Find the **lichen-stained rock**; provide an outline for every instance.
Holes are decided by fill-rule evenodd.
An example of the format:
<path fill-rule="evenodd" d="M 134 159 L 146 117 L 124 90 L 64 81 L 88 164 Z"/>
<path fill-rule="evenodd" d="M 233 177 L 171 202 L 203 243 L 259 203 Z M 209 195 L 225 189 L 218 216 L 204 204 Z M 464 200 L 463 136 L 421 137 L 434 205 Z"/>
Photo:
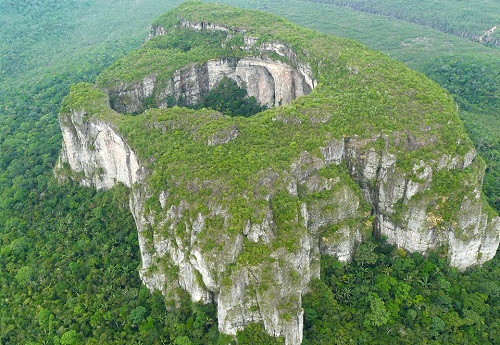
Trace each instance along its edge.
<path fill-rule="evenodd" d="M 110 106 L 120 112 L 125 113 L 136 113 L 144 111 L 144 104 L 148 98 L 150 98 L 153 94 L 156 78 L 155 74 L 145 77 L 139 82 L 121 84 L 112 92 L 110 99 Z"/>
<path fill-rule="evenodd" d="M 287 344 L 302 343 L 303 312 L 300 301 L 312 279 L 320 276 L 320 254 L 335 256 L 342 261 L 349 261 L 357 244 L 372 233 L 402 248 L 423 253 L 440 247 L 447 250 L 450 264 L 461 269 L 490 260 L 498 247 L 500 222 L 481 196 L 484 163 L 477 156 L 458 118 L 453 100 L 433 82 L 393 61 L 355 43 L 314 33 L 267 14 L 196 2 L 185 4 L 155 21 L 151 35 L 142 48 L 114 64 L 98 78 L 96 84 L 75 85 L 63 103 L 60 119 L 63 136 L 63 147 L 55 173 L 62 179 L 68 176 L 97 189 L 110 188 L 118 182 L 130 187 L 130 209 L 137 225 L 142 262 L 140 276 L 147 288 L 161 290 L 167 300 L 179 304 L 182 290 L 188 293 L 193 301 L 216 304 L 220 332 L 232 335 L 254 322 L 262 323 L 269 334 L 284 337 Z M 196 110 L 173 106 L 172 100 L 192 106 L 224 77 L 230 77 L 270 108 L 249 118 L 231 117 L 209 109 Z"/>

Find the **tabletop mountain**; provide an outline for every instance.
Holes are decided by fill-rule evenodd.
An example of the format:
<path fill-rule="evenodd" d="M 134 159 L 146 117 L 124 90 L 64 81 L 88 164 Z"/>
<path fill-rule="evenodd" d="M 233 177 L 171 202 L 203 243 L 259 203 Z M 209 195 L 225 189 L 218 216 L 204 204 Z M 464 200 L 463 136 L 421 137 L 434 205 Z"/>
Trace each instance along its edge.
<path fill-rule="evenodd" d="M 103 73 L 94 84 L 77 84 L 63 103 L 60 119 L 64 142 L 56 172 L 61 179 L 68 176 L 96 189 L 110 188 L 120 182 L 131 188 L 130 208 L 137 225 L 142 260 L 141 279 L 151 289 L 159 289 L 174 305 L 186 291 L 194 301 L 216 304 L 220 331 L 231 336 L 251 323 L 262 323 L 269 334 L 284 337 L 287 344 L 302 343 L 303 313 L 301 299 L 311 279 L 319 276 L 321 253 L 346 261 L 350 260 L 355 246 L 369 236 L 381 237 L 403 249 L 423 253 L 439 247 L 447 253 L 451 265 L 462 269 L 492 259 L 498 246 L 500 222 L 480 195 L 484 166 L 464 132 L 451 96 L 430 80 L 398 63 L 357 43 L 319 34 L 268 14 L 191 1 L 157 19 L 145 44 L 138 50 L 120 60 Z M 240 108 L 252 103 L 257 114 L 241 116 L 226 109 Z M 233 92 L 240 97 L 224 97 Z"/>

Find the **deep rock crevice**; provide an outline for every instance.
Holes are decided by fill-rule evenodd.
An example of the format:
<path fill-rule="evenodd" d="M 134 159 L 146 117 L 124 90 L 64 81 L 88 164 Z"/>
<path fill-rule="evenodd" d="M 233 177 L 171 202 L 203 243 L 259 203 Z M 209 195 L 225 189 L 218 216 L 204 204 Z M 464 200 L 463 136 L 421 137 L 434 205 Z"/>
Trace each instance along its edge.
<path fill-rule="evenodd" d="M 193 63 L 175 71 L 168 80 L 159 80 L 155 74 L 146 76 L 141 80 L 131 83 L 122 83 L 108 90 L 111 108 L 120 113 L 136 114 L 142 112 L 149 107 L 167 108 L 174 105 L 181 104 L 192 106 L 197 104 L 224 78 L 229 78 L 235 81 L 239 86 L 247 91 L 249 97 L 255 97 L 260 105 L 268 107 L 283 106 L 288 104 L 298 97 L 309 94 L 317 85 L 311 67 L 299 59 L 296 53 L 288 45 L 277 42 L 265 42 L 258 45 L 256 38 L 244 34 L 244 45 L 239 49 L 253 53 L 246 57 L 235 57 L 229 56 L 199 63 Z M 196 23 L 181 18 L 179 26 L 185 29 L 200 31 L 246 32 L 237 29 L 205 22 Z M 167 34 L 167 30 L 160 26 L 154 26 L 151 30 L 148 40 Z M 279 56 L 280 60 L 269 58 L 273 54 Z"/>

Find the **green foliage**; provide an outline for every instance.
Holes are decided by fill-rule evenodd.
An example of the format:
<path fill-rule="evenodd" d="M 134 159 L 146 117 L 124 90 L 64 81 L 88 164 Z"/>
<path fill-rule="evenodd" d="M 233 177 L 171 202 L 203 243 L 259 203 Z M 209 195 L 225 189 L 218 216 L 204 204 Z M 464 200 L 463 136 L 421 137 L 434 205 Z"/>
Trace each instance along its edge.
<path fill-rule="evenodd" d="M 366 241 L 361 243 L 358 249 L 355 253 L 354 257 L 354 261 L 359 265 L 363 267 L 364 266 L 372 266 L 372 267 L 376 264 L 378 259 L 378 255 L 375 250 L 377 246 L 373 241 Z"/>
<path fill-rule="evenodd" d="M 138 306 L 130 312 L 129 317 L 130 321 L 132 321 L 132 323 L 137 325 L 138 324 L 143 320 L 147 311 L 147 309 L 146 308 L 142 306 Z"/>
<path fill-rule="evenodd" d="M 77 330 L 71 330 L 66 332 L 62 335 L 62 336 L 60 341 L 61 345 L 75 345 L 79 344 L 81 340 L 80 339 L 76 331 Z"/>
<path fill-rule="evenodd" d="M 300 201 L 298 197 L 291 196 L 287 191 L 279 191 L 273 198 L 271 201 L 271 209 L 273 213 L 273 220 L 277 228 L 277 235 L 280 240 L 275 246 L 279 246 L 282 244 L 286 247 L 289 252 L 295 252 L 299 250 L 299 236 L 297 236 L 300 232 L 300 222 L 298 222 L 297 215 L 300 214 Z"/>
<path fill-rule="evenodd" d="M 0 1 L 1 36 L 0 83 L 0 257 L 0 338 L 1 344 L 126 344 L 133 343 L 154 344 L 180 336 L 189 336 L 195 344 L 216 343 L 218 335 L 214 309 L 205 312 L 204 321 L 212 320 L 188 329 L 181 327 L 200 309 L 186 301 L 186 309 L 181 313 L 166 313 L 163 297 L 158 293 L 151 294 L 141 286 L 137 271 L 139 265 L 137 236 L 133 220 L 127 210 L 117 205 L 128 207 L 128 190 L 121 189 L 99 195 L 92 191 L 70 184 L 60 185 L 54 180 L 52 171 L 60 148 L 61 138 L 57 115 L 63 96 L 69 92 L 69 85 L 79 81 L 92 81 L 101 70 L 143 40 L 147 23 L 160 12 L 176 2 L 149 1 L 148 5 L 123 1 L 21 1 Z M 133 309 L 140 307 L 147 309 L 146 317 L 137 325 L 127 319 Z M 134 12 L 128 23 L 122 14 Z M 90 26 L 88 13 L 92 13 L 93 22 Z"/>
<path fill-rule="evenodd" d="M 149 1 L 146 7 L 142 1 L 9 1 L 0 1 L 0 81 L 0 288 L 0 344 L 62 343 L 64 335 L 76 331 L 87 344 L 109 344 L 173 342 L 179 338 L 202 344 L 217 344 L 217 330 L 214 310 L 201 313 L 199 305 L 191 308 L 187 300 L 182 311 L 166 313 L 161 293 L 143 293 L 137 276 L 138 252 L 132 220 L 117 204 L 127 204 L 126 199 L 107 196 L 96 196 L 93 192 L 71 185 L 55 185 L 51 175 L 60 147 L 61 138 L 56 115 L 63 96 L 69 92 L 69 85 L 81 81 L 91 82 L 102 69 L 143 41 L 148 23 L 162 11 L 174 6 L 182 1 Z M 399 272 L 397 278 L 407 284 L 395 289 L 400 299 L 412 305 L 399 311 L 406 322 L 398 329 L 389 322 L 392 336 L 398 332 L 407 343 L 420 343 L 428 327 L 430 337 L 444 337 L 443 343 L 498 343 L 500 328 L 497 302 L 499 274 L 496 261 L 462 275 L 450 269 L 441 278 L 442 269 L 438 274 L 436 294 L 423 286 L 434 283 L 434 276 L 419 277 L 418 268 L 423 259 L 416 255 L 395 258 L 392 272 Z M 466 52 L 497 56 L 495 52 L 428 29 L 327 5 L 295 1 L 245 2 L 232 0 L 227 2 L 244 6 L 264 7 L 303 25 L 326 32 L 354 38 L 423 70 L 420 66 L 444 52 Z M 306 299 L 306 344 L 316 329 L 315 342 L 326 344 L 360 334 L 356 341 L 364 342 L 371 337 L 361 330 L 363 321 L 350 328 L 354 319 L 369 308 L 366 301 L 356 310 L 349 306 L 354 296 L 347 288 L 334 291 L 321 281 L 314 282 L 317 300 Z M 489 165 L 484 185 L 491 188 L 490 200 L 498 200 L 498 148 L 493 129 L 498 128 L 496 112 L 477 112 L 474 107 L 460 114 L 480 152 L 485 155 Z M 347 283 L 352 266 L 337 265 L 323 270 L 336 272 L 328 281 Z M 138 327 L 130 322 L 127 315 L 140 305 L 147 309 L 147 316 Z M 187 51 L 199 43 L 190 39 L 160 48 Z M 474 303 L 464 302 L 470 292 L 481 294 L 478 311 L 473 309 Z M 439 60 L 431 69 L 448 79 L 448 69 L 441 70 Z M 288 147 L 299 139 L 307 145 L 308 140 L 293 133 L 292 141 L 283 143 Z M 495 75 L 486 63 L 487 70 L 479 75 L 487 81 Z M 254 143 L 276 140 L 273 135 L 266 136 L 261 133 Z M 261 27 L 268 28 L 275 23 L 262 15 Z M 468 104 L 483 106 L 489 98 L 479 95 L 480 103 L 473 100 Z M 456 78 L 451 73 L 455 97 L 465 91 L 455 86 Z M 330 101 L 337 105 L 346 100 L 336 96 Z M 457 69 L 461 65 L 444 60 L 444 64 Z M 393 313 L 394 305 L 384 300 L 387 310 Z M 252 159 L 260 163 L 263 157 L 257 153 Z M 345 130 L 342 120 L 338 120 L 339 132 Z M 331 318 L 339 321 L 339 326 L 331 327 Z M 481 82 L 473 82 L 472 87 L 481 87 Z M 370 280 L 370 273 L 365 271 L 364 279 Z M 235 27 L 245 23 L 236 19 Z M 436 311 L 449 310 L 436 316 Z M 486 15 L 498 12 L 485 10 Z M 380 333 L 382 340 L 389 336 Z M 340 303 L 347 300 L 347 308 Z M 412 290 L 405 294 L 408 285 Z"/>
<path fill-rule="evenodd" d="M 237 83 L 231 79 L 225 77 L 219 82 L 217 86 L 208 93 L 197 107 L 203 107 L 213 109 L 221 112 L 226 115 L 233 116 L 239 116 L 248 117 L 258 113 L 266 109 L 266 106 L 261 106 L 254 96 L 248 97 L 247 91 L 244 89 L 239 87 Z"/>
<path fill-rule="evenodd" d="M 252 345 L 256 344 L 265 345 L 273 345 L 284 344 L 284 338 L 276 338 L 266 333 L 262 325 L 260 324 L 251 324 L 246 326 L 243 331 L 238 331 L 237 336 L 238 344 L 243 345 Z"/>
<path fill-rule="evenodd" d="M 18 282 L 20 285 L 24 286 L 28 285 L 32 281 L 33 271 L 32 267 L 28 266 L 23 266 L 18 270 L 16 276 L 15 274 L 15 278 Z"/>
<path fill-rule="evenodd" d="M 498 12 L 498 4 L 493 0 L 479 0 L 475 1 L 474 6 L 462 6 L 451 0 L 443 0 L 438 2 L 430 0 L 420 1 L 414 0 L 404 1 L 400 0 L 386 1 L 379 0 L 375 1 L 363 0 L 307 0 L 313 2 L 327 3 L 340 6 L 344 6 L 362 12 L 387 16 L 391 17 L 398 20 L 403 20 L 432 28 L 461 37 L 466 37 L 477 42 L 480 36 L 486 31 L 492 28 L 500 19 Z M 446 16 L 441 15 L 444 10 L 446 12 Z"/>
<path fill-rule="evenodd" d="M 492 54 L 469 54 L 471 53 L 458 56 L 452 55 L 441 56 L 429 61 L 425 69 L 437 82 L 451 92 L 463 110 L 469 111 L 476 108 L 487 110 L 499 109 L 500 105 L 500 73 L 496 68 L 500 62 L 500 56 Z"/>
<path fill-rule="evenodd" d="M 370 328 L 370 326 L 374 326 L 379 327 L 385 325 L 390 319 L 390 315 L 386 308 L 383 300 L 379 297 L 377 293 L 373 293 L 369 295 L 368 299 L 370 303 L 370 310 L 365 316 L 364 325 L 366 328 Z"/>
<path fill-rule="evenodd" d="M 49 180 L 42 194 L 33 193 L 25 200 L 16 217 L 2 218 L 2 223 L 9 227 L 0 234 L 1 247 L 20 242 L 18 238 L 24 238 L 33 244 L 29 246 L 19 246 L 17 250 L 2 251 L 0 255 L 0 278 L 1 294 L 10 298 L 0 300 L 0 338 L 5 344 L 24 343 L 31 341 L 66 344 L 78 344 L 95 341 L 99 343 L 120 344 L 141 341 L 145 344 L 157 344 L 161 340 L 189 337 L 193 344 L 203 344 L 216 343 L 218 335 L 214 308 L 192 305 L 189 300 L 184 301 L 185 308 L 177 312 L 167 312 L 162 295 L 158 291 L 152 294 L 142 286 L 137 271 L 139 264 L 139 251 L 136 231 L 132 217 L 126 209 L 128 194 L 123 186 L 111 192 L 97 194 L 91 190 L 69 185 L 62 186 L 53 181 Z M 185 327 L 192 319 L 190 328 Z M 23 303 L 23 308 L 18 308 L 19 303 Z"/>
<path fill-rule="evenodd" d="M 343 344 L 347 343 L 392 344 L 437 343 L 441 344 L 474 343 L 496 344 L 498 331 L 496 320 L 500 314 L 500 304 L 497 285 L 490 282 L 500 274 L 498 267 L 498 256 L 484 267 L 476 267 L 460 274 L 455 269 L 448 267 L 439 253 L 434 253 L 426 259 L 419 254 L 409 254 L 402 250 L 389 246 L 383 242 L 378 242 L 373 250 L 377 257 L 373 265 L 369 267 L 353 264 L 344 265 L 326 257 L 322 257 L 322 270 L 321 279 L 311 282 L 311 291 L 303 298 L 305 338 L 303 344 Z M 358 256 L 365 248 L 358 247 L 354 256 Z"/>
<path fill-rule="evenodd" d="M 227 34 L 222 31 L 215 32 L 205 31 L 184 30 L 176 30 L 172 33 L 167 35 L 163 35 L 155 37 L 146 43 L 145 46 L 150 49 L 169 50 L 179 50 L 183 52 L 187 52 L 193 49 L 207 48 L 220 45 L 220 41 L 227 39 Z"/>
<path fill-rule="evenodd" d="M 115 1 L 107 0 L 102 1 L 92 0 L 81 2 L 72 0 L 50 1 L 17 1 L 5 0 L 0 2 L 0 32 L 2 36 L 0 47 L 3 53 L 0 57 L 0 80 L 7 81 L 9 86 L 23 86 L 25 81 L 42 81 L 47 75 L 61 75 L 61 66 L 65 69 L 71 64 L 74 71 L 84 78 L 88 70 L 85 66 L 91 64 L 94 68 L 99 65 L 106 64 L 121 56 L 144 40 L 149 23 L 160 13 L 181 3 L 183 1 L 172 1 L 167 4 L 163 1 L 155 0 L 148 1 L 148 7 L 141 2 L 132 3 L 122 0 Z"/>
<path fill-rule="evenodd" d="M 84 110 L 84 115 L 90 115 L 96 113 L 102 113 L 108 110 L 106 98 L 106 94 L 100 90 L 96 89 L 91 83 L 82 83 L 77 85 L 73 85 L 70 89 L 70 93 L 72 97 L 65 98 L 61 106 L 61 113 L 69 113 L 70 109 L 77 110 Z"/>
<path fill-rule="evenodd" d="M 265 207 L 270 199 L 276 238 L 271 245 L 245 242 L 234 266 L 236 270 L 242 265 L 253 265 L 261 257 L 268 257 L 271 251 L 283 248 L 290 252 L 297 251 L 301 233 L 305 230 L 301 216 L 301 203 L 308 199 L 327 200 L 338 191 L 349 190 L 360 197 L 359 188 L 351 183 L 344 166 L 320 172 L 324 178 L 335 179 L 337 184 L 333 189 L 308 196 L 304 186 L 296 197 L 285 191 L 287 178 L 283 172 L 293 167 L 297 175 L 310 170 L 327 140 L 351 137 L 369 140 L 383 131 L 388 137 L 374 142 L 372 146 L 379 149 L 386 147 L 398 157 L 398 169 L 409 172 L 421 161 L 436 163 L 444 154 L 452 157 L 466 154 L 471 148 L 450 96 L 422 75 L 411 71 L 379 54 L 368 51 L 354 43 L 312 34 L 287 23 L 271 26 L 277 33 L 276 39 L 301 51 L 308 51 L 302 58 L 313 67 L 320 84 L 310 95 L 299 98 L 288 106 L 269 109 L 247 118 L 223 116 L 208 109 L 188 109 L 174 106 L 168 109 L 150 109 L 136 116 L 120 116 L 112 111 L 98 109 L 92 116 L 104 118 L 116 126 L 153 173 L 148 180 L 153 196 L 167 189 L 170 194 L 165 207 L 176 206 L 185 201 L 191 205 L 184 218 L 190 223 L 199 213 L 210 218 L 207 206 L 215 199 L 234 216 L 225 222 L 215 219 L 206 222 L 214 226 L 199 238 L 202 248 L 215 254 L 224 251 L 225 245 L 250 221 L 259 223 L 265 215 Z M 171 48 L 166 44 L 168 51 L 157 52 L 148 45 L 110 68 L 94 89 L 84 84 L 74 88 L 65 103 L 80 105 L 83 110 L 105 102 L 104 92 L 94 95 L 94 90 L 139 80 L 149 74 L 158 72 L 160 79 L 166 80 L 190 58 L 196 57 L 193 62 L 202 63 L 212 56 L 210 51 L 194 54 L 195 48 Z M 357 315 L 356 326 L 365 329 L 359 339 L 371 340 L 370 333 L 392 324 L 396 315 L 406 310 L 409 318 L 416 318 L 426 296 L 419 294 L 411 296 L 411 284 L 400 284 L 390 275 L 392 268 L 387 266 L 385 271 L 370 278 L 374 284 L 374 291 L 364 291 L 369 297 L 357 308 L 367 311 L 365 316 Z M 449 200 L 439 207 L 444 222 L 451 223 L 465 183 L 474 179 L 479 167 L 453 176 L 447 171 L 436 173 L 433 182 L 439 197 Z M 376 269 L 382 256 L 373 242 L 361 244 L 354 258 L 357 266 L 363 269 Z M 353 287 L 348 284 L 352 276 L 328 278 L 326 283 L 336 287 L 335 294 L 340 302 L 353 303 Z M 237 11 L 241 23 L 250 23 L 247 29 L 267 38 L 269 27 L 251 26 L 262 21 L 252 13 L 245 16 Z M 204 6 L 189 4 L 182 7 L 174 17 L 195 21 Z M 238 136 L 221 145 L 208 145 L 213 137 L 227 133 L 228 129 L 237 129 Z M 187 241 L 185 224 L 179 223 L 177 227 L 164 229 Z M 426 274 L 418 283 L 427 287 L 433 265 L 424 265 L 419 269 Z M 148 212 L 162 212 L 157 197 L 152 197 L 147 204 Z M 432 325 L 433 334 L 441 331 L 442 325 L 437 317 Z M 89 92 L 89 104 L 79 104 L 79 96 Z M 320 316 L 316 311 L 305 319 L 312 325 Z M 265 186 L 262 180 L 277 174 L 276 182 Z M 231 269 L 222 280 L 225 287 L 231 283 Z M 216 54 L 223 54 L 223 41 L 213 49 Z M 415 264 L 403 259 L 399 267 L 408 268 Z M 467 322 L 477 322 L 476 314 L 469 312 Z M 167 31 L 177 24 L 171 17 L 168 26 L 164 24 Z M 127 68 L 133 68 L 134 62 L 140 69 L 128 74 Z M 333 212 L 332 205 L 325 205 L 324 212 Z M 169 68 L 167 72 L 158 68 L 165 63 Z M 365 222 L 364 216 L 357 214 L 356 219 Z M 283 318 L 290 317 L 284 306 Z M 179 342 L 191 340 L 181 335 Z M 301 159 L 305 149 L 310 156 Z M 228 90 L 218 90 L 219 97 Z M 243 92 L 232 87 L 233 93 Z M 235 48 L 237 56 L 242 52 Z M 330 115 L 325 122 L 324 114 Z"/>
<path fill-rule="evenodd" d="M 220 45 L 221 40 L 227 36 L 223 33 L 204 32 L 192 32 L 188 34 L 201 44 L 189 48 L 185 47 L 180 47 L 168 41 L 166 43 L 162 35 L 155 37 L 143 46 L 141 50 L 136 51 L 117 61 L 105 72 L 98 79 L 98 83 L 101 87 L 113 90 L 118 87 L 123 83 L 129 83 L 138 82 L 143 78 L 153 74 L 157 74 L 157 79 L 160 84 L 165 82 L 170 79 L 174 71 L 184 67 L 189 63 L 198 62 L 204 62 L 208 60 L 222 57 L 228 54 L 229 48 L 237 38 L 234 37 L 226 42 L 228 46 L 224 47 Z M 190 30 L 182 29 L 177 31 L 181 33 Z M 213 41 L 218 41 L 218 45 L 213 44 Z"/>
<path fill-rule="evenodd" d="M 421 161 L 437 161 L 441 155 L 462 155 L 471 149 L 451 100 L 438 86 L 419 74 L 412 72 L 377 53 L 370 52 L 354 43 L 318 35 L 281 20 L 276 21 L 265 15 L 220 6 L 207 17 L 215 24 L 228 16 L 226 26 L 238 20 L 239 25 L 248 25 L 245 29 L 263 37 L 272 37 L 284 44 L 297 47 L 296 51 L 317 73 L 317 77 L 322 83 L 310 95 L 299 98 L 289 106 L 270 109 L 247 119 L 222 117 L 207 110 L 194 111 L 175 107 L 166 110 L 152 109 L 136 117 L 119 116 L 110 110 L 98 108 L 106 102 L 104 93 L 85 85 L 75 87 L 66 103 L 76 109 L 95 109 L 93 116 L 104 117 L 116 124 L 143 161 L 153 162 L 150 168 L 155 171 L 149 182 L 155 194 L 168 189 L 172 196 L 169 200 L 172 206 L 184 200 L 200 205 L 190 211 L 205 213 L 208 202 L 215 194 L 222 195 L 223 204 L 236 216 L 227 227 L 234 229 L 243 227 L 242 220 L 253 218 L 252 209 L 262 210 L 263 200 L 268 191 L 257 191 L 240 200 L 242 194 L 259 184 L 258 177 L 266 169 L 282 171 L 295 161 L 303 150 L 320 155 L 319 149 L 327 139 L 351 136 L 370 138 L 382 131 L 390 132 L 388 140 L 401 143 L 388 148 L 398 155 L 398 166 L 407 171 Z M 218 36 L 203 30 L 189 35 L 176 27 L 181 17 L 195 23 L 200 13 L 208 12 L 208 5 L 189 3 L 158 20 L 165 30 L 172 30 L 172 37 L 163 44 L 168 50 L 158 51 L 163 36 L 155 37 L 141 49 L 120 61 L 103 74 L 98 85 L 108 87 L 112 83 L 118 85 L 156 72 L 164 81 L 188 61 L 201 62 L 211 58 L 211 51 L 191 47 L 188 51 L 175 48 L 179 46 L 176 33 L 182 38 L 191 37 L 197 42 L 209 43 L 215 54 L 243 54 L 239 47 L 229 48 L 224 35 Z M 224 136 L 230 128 L 238 130 L 238 137 L 224 145 L 207 146 L 214 136 Z M 245 95 L 226 79 L 219 85 L 228 86 L 226 90 L 216 90 L 217 98 L 208 100 L 216 104 L 225 93 Z M 408 129 L 418 136 L 414 141 L 427 144 L 419 148 L 406 146 Z M 189 184 L 196 181 L 212 181 L 193 193 Z M 278 228 L 283 234 L 295 232 L 294 226 L 289 222 Z M 324 114 L 331 114 L 331 118 L 320 126 Z M 158 210 L 158 202 L 151 201 L 148 206 Z M 88 94 L 88 104 L 81 104 L 80 100 Z M 265 26 L 260 25 L 263 18 L 273 25 Z M 217 186 L 226 185 L 222 192 L 209 185 Z M 430 128 L 425 131 L 421 130 L 422 123 Z M 288 240 L 286 246 L 290 248 L 294 247 Z M 211 18 L 216 12 L 220 17 Z M 332 60 L 331 54 L 339 57 Z M 377 145 L 385 144 L 380 139 Z"/>
<path fill-rule="evenodd" d="M 427 73 L 435 80 L 450 91 L 454 96 L 461 109 L 460 115 L 471 138 L 475 142 L 478 152 L 486 161 L 487 169 L 484 181 L 484 190 L 490 204 L 498 211 L 500 207 L 500 118 L 496 115 L 500 106 L 500 74 L 497 67 L 500 63 L 500 55 L 475 53 L 477 54 L 464 54 L 459 57 L 452 55 L 444 56 L 431 60 L 425 68 Z"/>
<path fill-rule="evenodd" d="M 468 134 L 474 142 L 476 148 L 486 161 L 488 166 L 484 180 L 484 190 L 489 202 L 496 210 L 500 212 L 500 179 L 498 129 L 500 125 L 497 110 L 498 93 L 493 92 L 498 86 L 498 65 L 500 57 L 500 50 L 492 49 L 470 41 L 475 39 L 498 22 L 498 4 L 493 0 L 479 0 L 474 2 L 474 6 L 462 6 L 451 0 L 437 2 L 429 1 L 419 2 L 418 6 L 414 6 L 413 2 L 394 0 L 389 1 L 337 0 L 306 1 L 290 0 L 276 0 L 271 3 L 228 0 L 222 2 L 243 7 L 256 8 L 274 13 L 301 25 L 326 33 L 354 39 L 365 44 L 373 49 L 379 50 L 404 63 L 424 73 L 451 91 L 456 101 L 467 110 L 461 109 L 459 115 L 464 122 Z M 497 29 L 492 36 L 498 41 L 500 30 Z"/>
<path fill-rule="evenodd" d="M 173 344 L 176 345 L 191 345 L 192 343 L 188 336 L 181 336 L 176 338 Z"/>

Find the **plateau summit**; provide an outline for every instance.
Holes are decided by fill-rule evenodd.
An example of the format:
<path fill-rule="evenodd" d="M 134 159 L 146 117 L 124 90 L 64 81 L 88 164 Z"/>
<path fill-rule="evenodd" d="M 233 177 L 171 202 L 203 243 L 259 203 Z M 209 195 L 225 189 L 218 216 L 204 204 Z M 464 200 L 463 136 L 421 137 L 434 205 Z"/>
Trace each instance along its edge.
<path fill-rule="evenodd" d="M 130 209 L 137 225 L 142 262 L 140 276 L 147 288 L 161 290 L 166 299 L 175 304 L 186 291 L 193 301 L 216 304 L 220 331 L 231 336 L 251 323 L 262 323 L 269 334 L 284 337 L 286 344 L 302 343 L 303 313 L 301 299 L 312 279 L 320 276 L 320 255 L 329 255 L 348 262 L 356 245 L 370 236 L 381 237 L 407 251 L 424 253 L 441 247 L 447 253 L 450 265 L 463 269 L 493 258 L 499 243 L 500 222 L 480 192 L 485 167 L 464 131 L 451 96 L 426 77 L 355 42 L 315 33 L 268 14 L 218 5 L 188 2 L 156 20 L 144 45 L 103 72 L 94 84 L 76 84 L 63 103 L 60 120 L 64 143 L 55 174 L 62 180 L 68 177 L 98 189 L 109 189 L 120 182 L 130 188 Z M 205 97 L 227 77 L 268 109 L 249 117 L 229 116 L 218 111 L 198 107 Z"/>

